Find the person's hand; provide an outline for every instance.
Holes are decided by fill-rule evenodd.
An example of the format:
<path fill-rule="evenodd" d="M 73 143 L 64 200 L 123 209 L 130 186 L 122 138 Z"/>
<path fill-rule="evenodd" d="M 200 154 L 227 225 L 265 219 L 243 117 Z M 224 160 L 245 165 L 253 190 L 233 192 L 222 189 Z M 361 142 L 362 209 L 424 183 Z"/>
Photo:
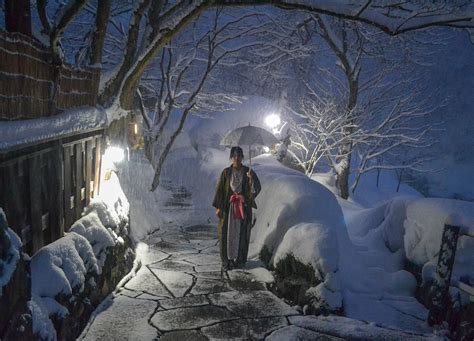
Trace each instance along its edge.
<path fill-rule="evenodd" d="M 221 219 L 222 219 L 222 210 L 218 208 L 217 208 L 215 213 L 218 218 Z"/>
<path fill-rule="evenodd" d="M 248 170 L 247 175 L 249 179 L 249 183 L 252 184 L 253 182 L 253 177 L 251 171 L 249 171 Z"/>

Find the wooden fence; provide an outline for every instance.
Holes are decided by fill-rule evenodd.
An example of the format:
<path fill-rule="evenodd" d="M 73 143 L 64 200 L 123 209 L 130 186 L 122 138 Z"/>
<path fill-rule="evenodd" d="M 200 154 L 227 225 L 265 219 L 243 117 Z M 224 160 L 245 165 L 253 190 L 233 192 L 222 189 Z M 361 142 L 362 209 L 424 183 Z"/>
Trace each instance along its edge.
<path fill-rule="evenodd" d="M 452 284 L 451 280 L 456 254 L 457 245 L 459 236 L 474 238 L 474 227 L 462 226 L 458 226 L 446 223 L 444 227 L 438 259 L 435 277 L 430 294 L 431 298 L 430 307 L 428 318 L 428 324 L 433 325 L 440 324 L 445 321 L 450 299 L 449 298 L 449 289 Z M 470 302 L 474 303 L 474 287 L 460 279 L 458 283 L 457 287 L 469 295 Z"/>
<path fill-rule="evenodd" d="M 43 246 L 60 238 L 81 215 L 83 208 L 89 204 L 91 198 L 98 194 L 100 182 L 100 171 L 101 157 L 103 150 L 103 130 L 95 130 L 89 132 L 23 147 L 19 149 L 0 152 L 0 206 L 4 209 L 10 226 L 22 239 L 24 246 L 24 251 L 31 255 Z"/>
<path fill-rule="evenodd" d="M 52 65 L 52 53 L 33 38 L 17 33 L 0 31 L 0 120 L 11 120 L 52 116 L 65 109 L 85 105 L 93 106 L 97 104 L 98 89 L 100 78 L 100 70 L 92 68 L 79 69 L 66 65 Z"/>

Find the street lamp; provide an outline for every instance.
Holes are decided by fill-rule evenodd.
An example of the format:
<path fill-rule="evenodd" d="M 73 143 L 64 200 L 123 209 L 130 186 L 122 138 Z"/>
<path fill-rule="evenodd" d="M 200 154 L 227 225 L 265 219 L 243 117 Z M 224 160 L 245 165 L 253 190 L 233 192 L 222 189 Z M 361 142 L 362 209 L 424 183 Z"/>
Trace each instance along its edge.
<path fill-rule="evenodd" d="M 271 128 L 272 130 L 278 126 L 281 122 L 280 116 L 274 113 L 269 115 L 265 118 L 265 124 Z"/>

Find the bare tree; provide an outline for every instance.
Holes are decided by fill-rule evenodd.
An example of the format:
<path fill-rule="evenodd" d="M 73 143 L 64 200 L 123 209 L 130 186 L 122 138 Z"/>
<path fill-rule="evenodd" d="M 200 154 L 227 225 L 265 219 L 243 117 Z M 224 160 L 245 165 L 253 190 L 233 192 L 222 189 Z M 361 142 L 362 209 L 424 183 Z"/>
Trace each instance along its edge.
<path fill-rule="evenodd" d="M 318 67 L 318 77 L 313 77 L 305 83 L 307 100 L 310 104 L 302 102 L 298 108 L 312 125 L 305 122 L 294 125 L 293 139 L 295 143 L 293 156 L 309 175 L 314 171 L 306 167 L 315 167 L 314 162 L 320 162 L 322 153 L 336 175 L 336 183 L 341 197 L 348 198 L 350 190 L 349 181 L 353 156 L 357 156 L 358 166 L 354 170 L 357 175 L 351 191 L 356 189 L 361 176 L 372 169 L 421 169 L 420 165 L 427 161 L 421 158 L 399 161 L 395 156 L 403 148 L 421 148 L 431 145 L 428 138 L 433 125 L 425 123 L 427 116 L 440 107 L 440 103 L 426 95 L 424 99 L 420 100 L 426 91 L 416 85 L 418 80 L 414 76 L 413 68 L 409 66 L 404 56 L 399 60 L 395 57 L 388 61 L 380 60 L 385 54 L 383 46 L 374 33 L 365 31 L 358 25 L 333 20 L 320 16 L 313 16 L 304 22 L 306 29 L 317 34 L 327 45 L 337 61 L 335 70 Z M 329 99 L 336 104 L 332 110 L 322 110 Z M 325 136 L 329 133 L 335 137 L 329 140 Z M 364 62 L 367 72 L 362 71 Z"/>
<path fill-rule="evenodd" d="M 344 137 L 342 133 L 346 125 L 349 124 L 347 118 L 340 114 L 335 101 L 329 98 L 322 99 L 311 90 L 307 97 L 301 99 L 298 112 L 288 107 L 286 109 L 291 112 L 293 117 L 289 119 L 291 132 L 291 143 L 288 149 L 289 155 L 295 160 L 297 165 L 302 168 L 306 175 L 309 177 L 314 173 L 316 165 L 324 158 L 333 153 Z"/>
<path fill-rule="evenodd" d="M 391 86 L 379 91 L 366 105 L 370 112 L 361 124 L 364 128 L 364 137 L 358 144 L 356 149 L 358 162 L 355 170 L 356 176 L 351 187 L 352 193 L 356 189 L 362 175 L 373 170 L 396 170 L 401 174 L 407 170 L 422 172 L 435 171 L 430 168 L 426 168 L 428 163 L 433 158 L 418 156 L 411 158 L 407 156 L 414 153 L 409 150 L 431 147 L 435 142 L 431 134 L 441 122 L 433 122 L 430 118 L 433 112 L 444 105 L 431 96 L 427 95 L 427 91 L 419 87 L 415 81 L 407 81 L 394 82 Z M 404 87 L 403 93 L 397 90 Z M 393 93 L 387 97 L 387 92 Z M 398 91 L 399 95 L 392 95 Z"/>
<path fill-rule="evenodd" d="M 146 128 L 146 155 L 152 162 L 155 168 L 155 175 L 151 189 L 154 190 L 158 187 L 162 168 L 165 160 L 177 137 L 182 130 L 188 115 L 193 111 L 204 111 L 221 110 L 230 104 L 239 101 L 238 97 L 231 94 L 221 93 L 213 86 L 204 87 L 206 82 L 217 65 L 221 63 L 236 63 L 240 61 L 232 59 L 232 55 L 244 49 L 250 48 L 261 43 L 257 42 L 248 42 L 245 36 L 259 30 L 267 24 L 255 21 L 256 14 L 246 14 L 236 17 L 229 17 L 220 10 L 216 10 L 214 14 L 208 14 L 196 23 L 192 30 L 186 32 L 168 46 L 162 49 L 161 54 L 155 65 L 143 79 L 141 87 L 143 94 L 147 93 L 145 101 L 150 101 L 150 96 L 154 103 L 154 109 L 151 115 L 146 109 L 142 110 Z M 164 133 L 170 130 L 170 114 L 179 112 L 180 118 L 178 124 L 171 133 Z"/>
<path fill-rule="evenodd" d="M 141 0 L 135 2 L 133 13 L 130 17 L 127 32 L 128 38 L 124 53 L 124 57 L 112 71 L 101 91 L 100 98 L 102 104 L 109 104 L 117 100 L 125 108 L 129 108 L 132 103 L 136 88 L 143 73 L 163 47 L 167 45 L 174 36 L 202 12 L 213 6 L 240 6 L 271 5 L 288 10 L 298 9 L 331 16 L 346 20 L 361 22 L 374 26 L 391 35 L 395 35 L 423 28 L 440 26 L 474 28 L 473 15 L 474 4 L 470 1 L 455 1 L 442 0 L 431 2 L 406 2 L 390 1 L 383 3 L 368 1 L 361 2 L 347 1 L 334 3 L 316 1 L 310 2 L 302 0 L 256 1 L 211 0 L 172 2 Z M 65 5 L 53 23 L 47 23 L 44 9 L 46 0 L 38 1 L 38 6 L 45 32 L 49 32 L 50 44 L 57 57 L 61 58 L 59 42 L 67 27 L 86 4 L 86 0 L 71 0 Z M 101 10 L 100 17 L 92 27 L 97 27 L 96 32 L 102 32 L 101 18 L 106 18 L 105 11 Z M 96 43 L 100 46 L 100 35 L 94 34 L 95 39 L 90 39 L 90 44 Z M 94 45 L 91 50 L 97 49 Z M 96 51 L 93 55 L 98 56 Z"/>

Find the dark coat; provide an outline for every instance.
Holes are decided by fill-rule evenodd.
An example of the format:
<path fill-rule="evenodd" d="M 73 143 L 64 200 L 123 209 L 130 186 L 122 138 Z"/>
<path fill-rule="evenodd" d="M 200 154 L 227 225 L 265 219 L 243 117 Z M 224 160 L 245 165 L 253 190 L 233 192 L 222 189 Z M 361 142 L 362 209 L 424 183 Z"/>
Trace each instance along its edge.
<path fill-rule="evenodd" d="M 227 263 L 227 235 L 228 217 L 230 205 L 230 198 L 233 193 L 230 186 L 230 182 L 232 171 L 232 166 L 223 169 L 217 185 L 215 195 L 214 194 L 213 206 L 222 210 L 223 217 L 219 220 L 218 232 L 222 262 Z M 245 199 L 245 218 L 242 223 L 241 230 L 241 236 L 239 244 L 239 262 L 245 263 L 247 259 L 248 247 L 250 236 L 250 230 L 252 226 L 252 207 L 257 208 L 254 198 L 260 193 L 261 185 L 257 176 L 253 170 L 251 171 L 255 193 L 252 193 L 248 177 L 246 175 L 250 168 L 242 165 L 244 174 L 241 193 Z"/>

